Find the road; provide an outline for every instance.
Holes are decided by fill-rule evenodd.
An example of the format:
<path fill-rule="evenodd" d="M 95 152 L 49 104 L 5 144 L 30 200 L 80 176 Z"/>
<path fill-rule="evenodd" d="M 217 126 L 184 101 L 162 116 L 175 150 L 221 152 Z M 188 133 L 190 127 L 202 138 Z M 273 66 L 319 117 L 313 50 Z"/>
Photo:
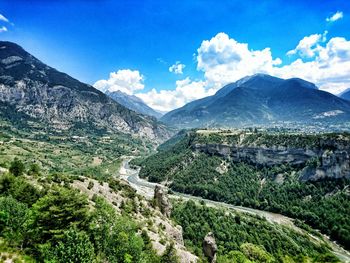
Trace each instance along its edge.
<path fill-rule="evenodd" d="M 305 231 L 293 224 L 293 219 L 280 214 L 265 211 L 241 206 L 236 206 L 222 202 L 218 202 L 186 194 L 175 192 L 168 197 L 173 198 L 181 198 L 185 200 L 204 201 L 208 206 L 215 207 L 221 207 L 231 209 L 237 211 L 261 216 L 266 218 L 269 222 L 281 224 L 292 228 L 296 231 L 306 233 Z M 159 184 L 149 182 L 143 179 L 139 178 L 139 169 L 134 169 L 130 168 L 129 163 L 132 158 L 124 159 L 121 167 L 119 173 L 120 178 L 126 181 L 140 194 L 145 197 L 149 199 L 153 197 L 154 191 L 155 186 Z M 323 235 L 323 240 L 331 247 L 332 251 L 341 261 L 346 263 L 350 263 L 350 252 L 346 250 L 340 246 L 335 242 L 330 240 L 327 236 Z M 308 233 L 316 242 L 321 240 L 319 238 Z"/>

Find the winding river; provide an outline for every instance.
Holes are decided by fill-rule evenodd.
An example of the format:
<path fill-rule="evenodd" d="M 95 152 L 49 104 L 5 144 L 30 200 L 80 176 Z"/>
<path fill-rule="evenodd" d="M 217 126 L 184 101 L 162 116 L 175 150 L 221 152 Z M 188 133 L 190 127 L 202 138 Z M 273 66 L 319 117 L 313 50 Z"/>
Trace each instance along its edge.
<path fill-rule="evenodd" d="M 305 231 L 295 225 L 292 218 L 279 214 L 251 208 L 233 205 L 222 202 L 218 202 L 203 198 L 186 194 L 175 192 L 169 196 L 172 198 L 181 198 L 185 200 L 204 201 L 205 204 L 212 207 L 221 207 L 235 210 L 236 211 L 248 213 L 261 216 L 266 218 L 269 222 L 281 224 L 290 227 L 299 232 L 307 233 Z M 122 163 L 119 173 L 120 178 L 126 181 L 140 194 L 148 199 L 153 198 L 154 190 L 156 183 L 151 183 L 143 179 L 139 178 L 139 170 L 132 169 L 129 165 L 129 163 L 132 158 L 125 158 Z M 341 261 L 346 263 L 350 263 L 350 252 L 346 250 L 339 245 L 335 241 L 331 241 L 326 235 L 322 235 L 325 242 L 331 247 L 333 254 L 337 256 Z M 316 241 L 320 241 L 319 237 L 314 236 L 308 233 L 308 235 Z"/>

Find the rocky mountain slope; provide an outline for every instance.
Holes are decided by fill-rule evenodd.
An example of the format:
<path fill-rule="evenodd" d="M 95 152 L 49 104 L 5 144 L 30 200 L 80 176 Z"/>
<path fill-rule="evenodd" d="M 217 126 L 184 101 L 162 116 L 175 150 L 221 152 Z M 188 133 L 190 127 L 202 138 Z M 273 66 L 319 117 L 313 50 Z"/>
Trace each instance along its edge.
<path fill-rule="evenodd" d="M 303 80 L 295 78 L 286 80 L 262 74 L 257 74 L 252 76 L 246 77 L 234 83 L 228 85 L 219 90 L 215 95 L 191 102 L 180 108 L 172 111 L 164 115 L 161 119 L 166 123 L 185 128 L 192 127 L 226 127 L 253 126 L 258 125 L 265 126 L 269 126 L 283 122 L 294 122 L 302 124 L 313 124 L 318 122 L 337 123 L 350 119 L 350 103 L 329 93 L 318 90 L 314 84 Z"/>
<path fill-rule="evenodd" d="M 155 118 L 144 116 L 126 108 L 91 86 L 80 82 L 66 74 L 58 71 L 46 65 L 34 57 L 19 46 L 13 43 L 0 41 L 0 110 L 2 118 L 18 124 L 30 126 L 32 121 L 43 126 L 52 128 L 56 130 L 80 129 L 93 130 L 100 130 L 133 134 L 151 139 L 163 140 L 169 136 L 166 126 L 157 122 Z"/>
<path fill-rule="evenodd" d="M 129 109 L 142 114 L 159 118 L 163 115 L 150 107 L 143 101 L 139 98 L 133 95 L 129 95 L 121 91 L 115 91 L 111 92 L 107 90 L 105 94 L 107 95 L 120 104 L 124 106 Z"/>

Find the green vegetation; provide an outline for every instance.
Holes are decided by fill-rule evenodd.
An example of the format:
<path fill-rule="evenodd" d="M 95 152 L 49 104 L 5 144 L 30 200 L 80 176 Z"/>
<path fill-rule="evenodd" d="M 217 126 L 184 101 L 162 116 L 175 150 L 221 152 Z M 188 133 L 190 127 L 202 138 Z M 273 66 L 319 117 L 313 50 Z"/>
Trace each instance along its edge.
<path fill-rule="evenodd" d="M 200 205 L 192 201 L 186 202 L 176 202 L 173 211 L 172 216 L 176 222 L 182 225 L 183 229 L 185 242 L 187 246 L 193 249 L 197 255 L 203 258 L 202 249 L 202 242 L 205 235 L 209 232 L 213 232 L 218 246 L 218 263 L 235 262 L 335 262 L 339 262 L 336 257 L 329 254 L 328 249 L 316 241 L 307 236 L 280 225 L 270 224 L 264 219 L 255 216 L 251 216 L 227 210 L 221 210 Z M 319 259 L 326 256 L 333 261 L 323 261 Z"/>
<path fill-rule="evenodd" d="M 141 166 L 140 176 L 154 182 L 171 181 L 170 188 L 174 191 L 200 196 L 208 199 L 280 213 L 298 219 L 330 236 L 350 249 L 350 219 L 348 215 L 350 210 L 350 197 L 348 191 L 350 183 L 349 179 L 325 180 L 314 182 L 303 182 L 298 179 L 303 166 L 294 167 L 282 164 L 270 167 L 258 167 L 242 162 L 237 162 L 207 153 L 194 151 L 192 146 L 199 143 L 228 142 L 227 138 L 233 139 L 235 135 L 220 136 L 214 133 L 196 133 L 192 132 L 174 144 L 143 160 L 135 160 L 134 164 Z M 348 139 L 347 135 L 327 134 L 329 135 L 314 135 L 306 136 L 300 135 L 303 139 L 294 141 L 293 145 L 310 146 L 316 141 L 320 142 L 321 138 L 326 141 L 330 138 L 340 138 L 340 142 L 346 143 Z M 256 141 L 249 141 L 249 144 L 276 145 L 272 143 L 275 139 L 272 135 L 263 135 L 251 133 L 242 141 L 255 136 Z M 293 142 L 292 138 L 298 138 L 297 135 L 276 135 L 276 143 L 282 141 Z M 311 159 L 304 165 L 309 166 L 318 166 L 319 159 Z M 330 147 L 328 143 L 323 143 L 324 147 Z"/>
<path fill-rule="evenodd" d="M 99 197 L 93 197 L 93 203 L 89 203 L 87 197 L 69 186 L 69 180 L 64 180 L 57 183 L 52 180 L 37 181 L 32 177 L 28 177 L 33 184 L 29 182 L 26 174 L 15 176 L 10 173 L 0 175 L 0 245 L 5 254 L 1 254 L 5 259 L 10 256 L 26 262 L 52 262 L 63 263 L 70 262 L 74 263 L 87 262 L 146 262 L 154 263 L 177 262 L 173 257 L 173 249 L 169 248 L 162 256 L 158 256 L 152 248 L 147 234 L 140 235 L 141 226 L 132 217 L 130 213 L 117 214 L 115 208 Z M 132 195 L 128 189 L 123 190 L 123 195 Z M 19 159 L 11 163 L 11 167 L 17 166 Z M 119 189 L 120 185 L 115 181 L 113 189 Z"/>
<path fill-rule="evenodd" d="M 14 175 L 20 174 L 24 172 L 20 164 L 14 163 L 15 167 L 10 167 L 10 163 L 16 158 L 23 160 L 28 167 L 31 173 L 36 173 L 41 168 L 47 173 L 57 173 L 69 175 L 82 175 L 103 180 L 112 175 L 119 169 L 120 162 L 120 156 L 146 152 L 154 146 L 150 143 L 144 142 L 137 138 L 134 138 L 130 135 L 114 133 L 113 134 L 103 131 L 95 133 L 89 132 L 84 132 L 84 130 L 71 130 L 64 132 L 58 132 L 50 130 L 43 132 L 32 127 L 30 130 L 22 129 L 18 130 L 0 119 L 0 166 L 16 170 L 12 171 Z"/>
<path fill-rule="evenodd" d="M 329 140 L 337 140 L 342 143 L 349 143 L 350 139 L 350 133 L 336 133 L 314 134 L 306 134 L 286 132 L 259 132 L 255 130 L 248 129 L 247 131 L 224 131 L 226 130 L 219 131 L 201 130 L 192 132 L 191 136 L 192 144 L 224 144 L 246 146 L 270 146 L 275 145 L 287 147 L 304 148 L 311 147 L 326 148 L 330 146 L 326 142 Z"/>

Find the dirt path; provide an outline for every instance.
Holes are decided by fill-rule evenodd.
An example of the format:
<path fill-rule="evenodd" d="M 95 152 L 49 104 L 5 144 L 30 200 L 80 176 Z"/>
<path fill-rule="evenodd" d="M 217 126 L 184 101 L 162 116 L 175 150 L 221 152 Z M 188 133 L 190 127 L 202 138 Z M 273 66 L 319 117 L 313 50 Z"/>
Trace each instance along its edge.
<path fill-rule="evenodd" d="M 296 231 L 305 233 L 305 231 L 298 227 L 293 223 L 293 219 L 280 214 L 278 214 L 261 210 L 249 208 L 248 207 L 236 206 L 222 202 L 218 202 L 203 198 L 181 193 L 175 192 L 171 196 L 170 194 L 170 198 L 182 198 L 186 200 L 203 201 L 209 206 L 214 207 L 221 207 L 235 210 L 236 211 L 248 213 L 261 216 L 266 218 L 269 222 L 274 223 L 281 224 L 292 228 Z M 133 158 L 126 158 L 123 162 L 120 169 L 119 176 L 126 181 L 140 194 L 148 198 L 152 198 L 154 193 L 155 186 L 159 184 L 149 182 L 143 179 L 139 178 L 139 170 L 132 169 L 129 165 L 129 161 Z M 338 245 L 335 241 L 331 241 L 327 236 L 323 235 L 323 239 L 332 249 L 333 254 L 337 256 L 341 261 L 346 263 L 350 263 L 350 252 Z M 308 235 L 317 241 L 322 241 L 318 238 L 310 234 Z"/>

